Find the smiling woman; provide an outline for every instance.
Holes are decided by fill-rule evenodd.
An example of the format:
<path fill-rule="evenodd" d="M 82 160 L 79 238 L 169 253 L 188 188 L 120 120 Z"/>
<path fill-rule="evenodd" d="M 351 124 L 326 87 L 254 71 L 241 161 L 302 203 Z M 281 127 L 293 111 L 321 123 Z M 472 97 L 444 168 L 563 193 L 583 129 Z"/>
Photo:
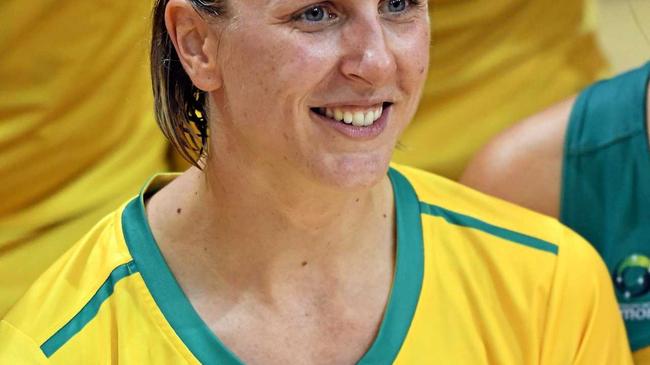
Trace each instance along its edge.
<path fill-rule="evenodd" d="M 0 358 L 11 363 L 37 362 L 55 364 L 95 363 L 314 364 L 411 364 L 436 362 L 468 364 L 629 364 L 627 344 L 605 269 L 587 244 L 555 221 L 483 195 L 427 173 L 389 163 L 394 145 L 416 110 L 428 63 L 429 25 L 426 2 L 402 0 L 338 0 L 322 2 L 287 0 L 159 0 L 155 5 L 151 64 L 157 117 L 164 134 L 194 166 L 181 175 L 158 175 L 144 185 L 141 194 L 107 217 L 42 276 L 0 324 Z"/>
<path fill-rule="evenodd" d="M 428 38 L 426 9 L 423 5 L 405 1 L 391 1 L 351 7 L 344 3 L 309 4 L 276 2 L 261 12 L 259 4 L 245 2 L 235 8 L 233 2 L 230 9 L 215 4 L 205 5 L 199 10 L 205 16 L 210 8 L 213 20 L 194 28 L 196 12 L 187 14 L 187 7 L 168 5 L 168 21 L 177 14 L 177 35 L 175 43 L 181 61 L 176 63 L 176 73 L 180 73 L 182 63 L 195 86 L 186 79 L 171 95 L 184 95 L 183 101 L 173 100 L 165 109 L 185 115 L 213 115 L 214 122 L 209 128 L 214 136 L 208 143 L 210 166 L 239 166 L 244 164 L 266 176 L 269 169 L 292 185 L 294 180 L 314 184 L 339 184 L 352 187 L 359 185 L 370 186 L 384 175 L 395 141 L 414 113 L 424 76 L 421 72 L 428 63 Z M 199 151 L 207 146 L 181 130 L 187 125 L 185 118 L 161 114 L 160 119 L 171 140 L 181 141 L 180 146 L 200 144 Z M 154 64 L 154 75 L 165 73 L 165 62 Z M 159 105 L 164 106 L 166 95 L 158 93 Z M 203 103 L 196 103 L 203 93 L 211 94 Z M 176 105 L 187 105 L 191 110 L 183 110 Z M 199 30 L 183 34 L 188 28 Z M 328 108 L 335 118 L 327 117 Z M 201 31 L 209 35 L 203 41 Z M 165 85 L 165 79 L 155 82 Z"/>

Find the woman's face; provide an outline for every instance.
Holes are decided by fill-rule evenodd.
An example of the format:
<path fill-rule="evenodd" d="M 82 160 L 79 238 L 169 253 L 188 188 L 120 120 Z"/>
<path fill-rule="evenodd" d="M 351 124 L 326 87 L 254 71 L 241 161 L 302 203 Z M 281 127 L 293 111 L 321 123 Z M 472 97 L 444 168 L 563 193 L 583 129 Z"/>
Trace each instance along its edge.
<path fill-rule="evenodd" d="M 337 188 L 364 188 L 373 185 L 383 177 L 399 135 L 411 119 L 416 109 L 428 65 L 429 29 L 426 0 L 334 0 L 319 2 L 312 0 L 229 0 L 229 20 L 213 26 L 220 42 L 216 56 L 221 87 L 210 92 L 213 115 L 211 154 L 224 159 L 233 159 L 252 168 L 265 168 L 283 176 L 299 176 Z"/>

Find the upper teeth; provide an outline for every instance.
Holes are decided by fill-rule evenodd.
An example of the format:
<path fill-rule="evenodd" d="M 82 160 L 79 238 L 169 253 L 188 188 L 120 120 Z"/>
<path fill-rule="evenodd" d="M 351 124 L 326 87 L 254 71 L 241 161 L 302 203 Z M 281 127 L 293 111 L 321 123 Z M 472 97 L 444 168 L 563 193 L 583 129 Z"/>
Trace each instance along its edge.
<path fill-rule="evenodd" d="M 379 107 L 363 110 L 358 110 L 352 111 L 339 108 L 324 108 L 324 114 L 329 117 L 342 122 L 356 126 L 371 126 L 382 114 L 383 110 L 383 106 L 377 106 Z"/>

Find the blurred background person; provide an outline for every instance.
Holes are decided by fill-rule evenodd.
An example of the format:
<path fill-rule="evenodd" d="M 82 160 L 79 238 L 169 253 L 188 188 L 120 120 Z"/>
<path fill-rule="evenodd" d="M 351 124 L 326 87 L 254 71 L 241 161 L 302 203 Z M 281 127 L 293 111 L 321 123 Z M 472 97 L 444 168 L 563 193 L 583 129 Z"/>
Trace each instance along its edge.
<path fill-rule="evenodd" d="M 648 104 L 650 72 L 650 62 L 642 66 L 589 86 L 576 97 L 572 97 L 506 130 L 489 143 L 470 163 L 461 180 L 466 185 L 555 217 L 587 239 L 597 250 L 608 266 L 635 359 L 635 364 L 650 364 L 650 144 Z M 650 15 L 650 3 L 632 9 L 636 15 Z M 644 28 L 635 31 L 644 35 Z M 647 42 L 637 43 L 640 48 Z"/>
<path fill-rule="evenodd" d="M 648 147 L 647 103 L 650 63 L 642 67 L 589 87 L 576 98 L 572 98 L 518 124 L 502 133 L 485 147 L 470 163 L 461 180 L 466 185 L 557 218 L 587 239 L 598 251 L 608 266 L 626 325 L 631 346 L 638 364 L 650 364 L 650 151 Z"/>
<path fill-rule="evenodd" d="M 29 5 L 17 0 L 0 1 L 0 13 L 3 19 L 0 32 L 0 179 L 0 317 L 26 289 L 29 284 L 98 220 L 125 200 L 137 193 L 136 187 L 155 172 L 167 170 L 166 145 L 154 121 L 148 62 L 149 1 L 95 1 L 91 2 L 43 0 Z"/>
<path fill-rule="evenodd" d="M 595 13 L 596 1 L 588 0 L 484 0 L 466 1 L 430 0 L 432 43 L 430 51 L 430 71 L 418 112 L 414 120 L 400 139 L 400 145 L 395 154 L 395 161 L 424 169 L 456 179 L 471 156 L 494 135 L 509 125 L 573 94 L 605 73 L 607 69 L 607 63 L 597 44 Z"/>

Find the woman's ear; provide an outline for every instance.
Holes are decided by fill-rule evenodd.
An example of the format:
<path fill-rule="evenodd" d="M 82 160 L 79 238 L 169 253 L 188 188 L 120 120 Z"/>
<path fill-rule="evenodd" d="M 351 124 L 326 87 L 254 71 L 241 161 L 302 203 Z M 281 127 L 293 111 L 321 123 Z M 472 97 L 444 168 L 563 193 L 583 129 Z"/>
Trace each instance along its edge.
<path fill-rule="evenodd" d="M 221 78 L 217 61 L 217 54 L 218 42 L 217 35 L 211 28 L 206 18 L 212 15 L 200 15 L 194 7 L 186 0 L 169 0 L 165 10 L 165 24 L 174 47 L 185 71 L 198 89 L 208 92 L 213 91 L 221 87 Z"/>

